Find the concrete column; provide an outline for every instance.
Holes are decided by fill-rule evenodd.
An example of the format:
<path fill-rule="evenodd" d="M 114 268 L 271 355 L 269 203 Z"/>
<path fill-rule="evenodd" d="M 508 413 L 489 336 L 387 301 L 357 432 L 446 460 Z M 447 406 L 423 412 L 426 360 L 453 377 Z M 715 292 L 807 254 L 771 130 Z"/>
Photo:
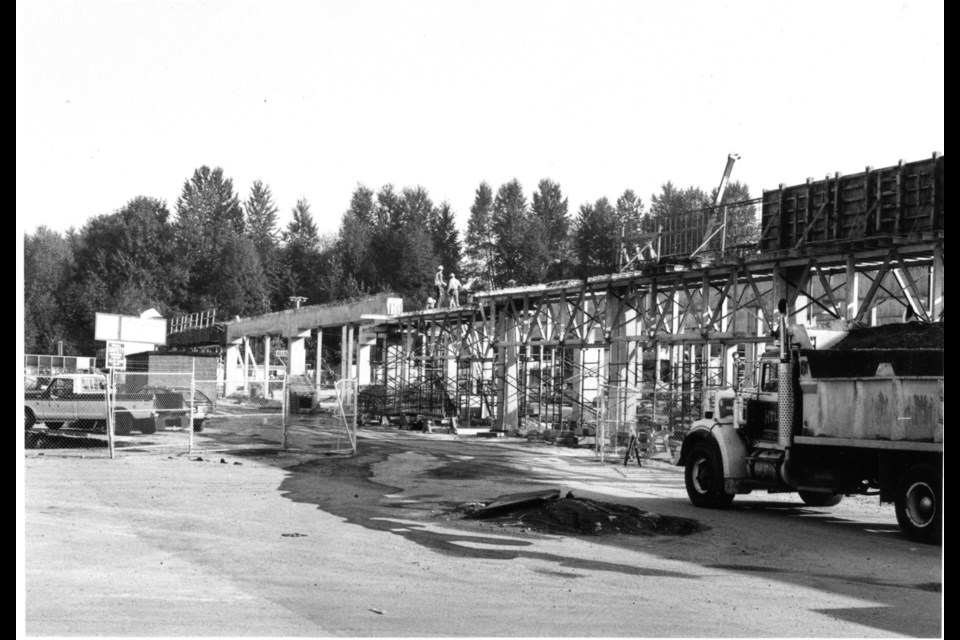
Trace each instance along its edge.
<path fill-rule="evenodd" d="M 515 318 L 505 313 L 498 318 L 498 332 L 504 342 L 510 343 L 499 347 L 501 353 L 497 363 L 500 370 L 497 376 L 497 386 L 499 413 L 495 422 L 495 428 L 499 430 L 508 430 L 517 429 L 519 425 L 519 398 L 518 389 L 519 361 L 518 354 L 520 347 L 516 346 L 519 341 L 519 330 Z"/>
<path fill-rule="evenodd" d="M 640 354 L 639 343 L 635 340 L 624 340 L 628 336 L 637 335 L 638 315 L 636 311 L 618 299 L 611 296 L 607 299 L 610 317 L 620 317 L 619 325 L 611 327 L 611 341 L 609 349 L 608 371 L 607 376 L 612 395 L 608 396 L 608 417 L 621 422 L 630 422 L 636 414 L 639 391 L 638 369 L 640 362 Z"/>
<path fill-rule="evenodd" d="M 348 344 L 349 340 L 349 325 L 346 324 L 341 327 L 341 358 L 340 377 L 342 381 L 350 378 L 350 369 L 351 357 L 350 348 Z"/>
<path fill-rule="evenodd" d="M 317 349 L 315 375 L 315 398 L 319 397 L 321 386 L 321 382 L 323 374 L 323 370 L 322 341 L 323 331 L 322 327 L 318 327 L 316 330 Z"/>
<path fill-rule="evenodd" d="M 373 377 L 370 364 L 371 358 L 371 352 L 376 344 L 377 338 L 376 334 L 370 333 L 363 330 L 363 327 L 358 327 L 358 336 L 357 377 L 359 385 L 368 385 L 372 383 Z"/>
<path fill-rule="evenodd" d="M 288 348 L 289 354 L 288 358 L 287 371 L 288 375 L 306 375 L 306 346 L 305 341 L 310 335 L 310 331 L 306 330 L 293 337 L 288 337 Z"/>
<path fill-rule="evenodd" d="M 262 338 L 264 346 L 264 354 L 262 372 L 262 380 L 264 384 L 264 388 L 263 391 L 264 397 L 269 397 L 269 371 L 271 347 L 271 337 L 267 335 Z"/>
<path fill-rule="evenodd" d="M 244 339 L 240 339 L 227 346 L 224 362 L 224 379 L 225 387 L 224 394 L 229 395 L 243 389 L 245 384 L 246 377 L 244 360 L 241 351 L 241 347 Z"/>

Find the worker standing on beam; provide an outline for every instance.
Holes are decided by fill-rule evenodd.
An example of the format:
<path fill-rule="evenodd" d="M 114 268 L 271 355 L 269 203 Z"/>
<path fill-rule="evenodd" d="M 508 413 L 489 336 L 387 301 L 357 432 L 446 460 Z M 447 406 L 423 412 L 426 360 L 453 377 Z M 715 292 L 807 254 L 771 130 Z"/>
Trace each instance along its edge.
<path fill-rule="evenodd" d="M 443 267 L 441 264 L 437 269 L 435 276 L 434 284 L 437 294 L 437 300 L 436 305 L 438 308 L 444 306 L 444 302 L 446 301 L 446 284 L 444 281 Z"/>
<path fill-rule="evenodd" d="M 451 272 L 447 288 L 449 293 L 450 308 L 459 308 L 459 294 L 461 286 L 460 281 L 456 278 L 455 274 Z"/>

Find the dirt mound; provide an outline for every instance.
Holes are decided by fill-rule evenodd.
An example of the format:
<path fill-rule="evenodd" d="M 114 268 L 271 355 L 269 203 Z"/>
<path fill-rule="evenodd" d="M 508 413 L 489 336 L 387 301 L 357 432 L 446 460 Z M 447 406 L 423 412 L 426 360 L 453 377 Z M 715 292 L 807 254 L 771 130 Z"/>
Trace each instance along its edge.
<path fill-rule="evenodd" d="M 571 491 L 561 498 L 559 491 L 505 495 L 490 503 L 471 503 L 460 506 L 465 518 L 489 520 L 546 533 L 572 534 L 593 536 L 619 534 L 648 535 L 687 535 L 705 530 L 704 526 L 695 520 L 662 515 L 641 510 L 630 506 L 575 497 Z"/>

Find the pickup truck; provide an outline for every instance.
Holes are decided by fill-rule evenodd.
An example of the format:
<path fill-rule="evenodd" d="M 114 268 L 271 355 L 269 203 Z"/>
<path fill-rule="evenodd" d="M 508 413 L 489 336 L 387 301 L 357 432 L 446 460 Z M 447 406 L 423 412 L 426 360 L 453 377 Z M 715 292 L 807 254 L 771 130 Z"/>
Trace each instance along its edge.
<path fill-rule="evenodd" d="M 37 423 L 44 423 L 47 428 L 55 430 L 66 424 L 79 429 L 105 431 L 108 417 L 107 396 L 107 378 L 98 374 L 62 374 L 52 378 L 44 390 L 25 392 L 25 428 L 29 430 Z M 155 433 L 159 427 L 190 425 L 190 416 L 179 393 L 154 392 L 116 393 L 114 399 L 115 433 L 121 436 L 135 430 L 145 434 Z"/>

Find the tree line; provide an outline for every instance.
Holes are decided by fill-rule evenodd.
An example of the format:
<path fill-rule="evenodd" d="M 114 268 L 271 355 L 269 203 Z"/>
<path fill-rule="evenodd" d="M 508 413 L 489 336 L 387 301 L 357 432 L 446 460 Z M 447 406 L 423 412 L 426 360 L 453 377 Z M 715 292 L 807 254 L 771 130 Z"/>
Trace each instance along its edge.
<path fill-rule="evenodd" d="M 559 183 L 543 178 L 528 199 L 516 178 L 495 189 L 485 181 L 476 188 L 465 231 L 461 236 L 450 202 L 434 203 L 425 187 L 356 186 L 336 234 L 320 235 L 308 200 L 297 200 L 289 224 L 280 228 L 278 207 L 268 185 L 256 180 L 243 202 L 221 168 L 199 167 L 186 179 L 172 211 L 164 200 L 140 195 L 112 213 L 95 216 L 80 228 L 61 233 L 42 226 L 24 238 L 24 324 L 26 353 L 53 353 L 61 342 L 66 356 L 94 354 L 93 326 L 96 312 L 136 315 L 152 307 L 168 318 L 216 307 L 220 318 L 254 315 L 291 307 L 291 296 L 305 297 L 310 305 L 387 292 L 403 297 L 407 309 L 423 308 L 438 264 L 475 290 L 516 286 L 616 272 L 622 263 L 621 247 L 636 247 L 650 231 L 691 212 L 708 213 L 716 195 L 695 187 L 681 189 L 668 182 L 652 197 L 649 207 L 629 188 L 613 202 L 605 197 L 582 205 L 572 215 Z M 749 203 L 732 207 L 727 243 L 740 244 L 757 241 L 756 207 Z M 732 181 L 725 192 L 723 203 L 745 203 L 751 199 L 747 186 Z"/>

